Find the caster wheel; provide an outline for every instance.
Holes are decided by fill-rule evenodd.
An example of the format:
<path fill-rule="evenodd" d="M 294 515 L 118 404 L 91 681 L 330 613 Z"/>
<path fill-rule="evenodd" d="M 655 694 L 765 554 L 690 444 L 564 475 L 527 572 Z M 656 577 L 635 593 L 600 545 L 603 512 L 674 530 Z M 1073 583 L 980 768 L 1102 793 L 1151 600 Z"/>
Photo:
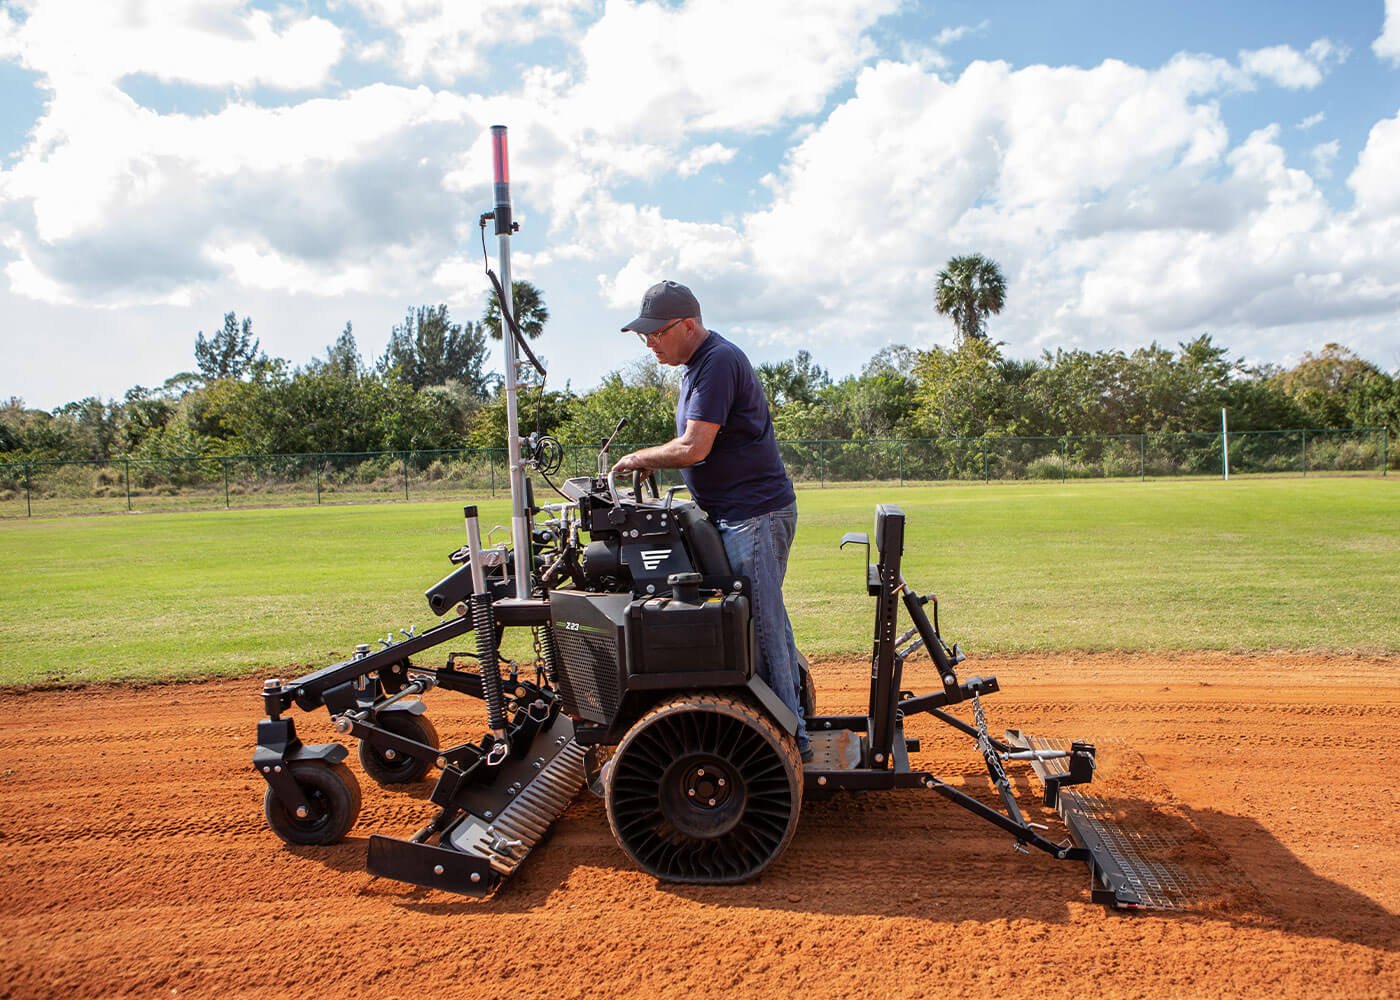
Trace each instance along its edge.
<path fill-rule="evenodd" d="M 796 828 L 802 797 L 803 770 L 795 741 L 749 703 L 703 694 L 667 703 L 649 712 L 628 731 L 618 746 L 607 775 L 606 810 L 614 838 L 641 868 L 665 881 L 708 884 L 738 883 L 757 877 L 784 851 Z"/>
<path fill-rule="evenodd" d="M 359 747 L 359 759 L 367 775 L 380 785 L 410 784 L 422 780 L 433 766 L 433 761 L 420 759 L 361 740 Z M 438 734 L 432 722 L 425 716 L 403 711 L 386 711 L 377 716 L 376 724 L 395 735 L 437 748 L 440 744 Z"/>
<path fill-rule="evenodd" d="M 357 819 L 361 808 L 361 790 L 353 774 L 344 764 L 331 765 L 318 761 L 294 761 L 289 766 L 290 774 L 300 787 L 309 804 L 307 815 L 299 816 L 282 802 L 270 785 L 266 790 L 264 804 L 265 817 L 272 830 L 287 844 L 302 846 L 324 846 L 341 841 Z"/>

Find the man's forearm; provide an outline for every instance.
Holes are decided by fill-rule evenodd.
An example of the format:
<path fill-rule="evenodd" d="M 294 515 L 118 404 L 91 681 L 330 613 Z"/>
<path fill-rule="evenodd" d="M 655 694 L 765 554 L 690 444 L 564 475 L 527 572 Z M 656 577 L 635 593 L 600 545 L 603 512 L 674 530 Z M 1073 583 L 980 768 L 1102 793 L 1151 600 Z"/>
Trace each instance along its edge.
<path fill-rule="evenodd" d="M 617 463 L 620 467 L 625 463 L 627 468 L 664 469 L 675 469 L 689 467 L 704 457 L 695 453 L 699 450 L 691 443 L 681 438 L 675 438 L 665 444 L 644 448 L 626 455 Z"/>
<path fill-rule="evenodd" d="M 619 472 L 685 468 L 695 465 L 708 457 L 721 425 L 693 419 L 689 419 L 686 425 L 684 433 L 662 445 L 642 449 L 624 456 L 614 466 L 614 470 Z"/>

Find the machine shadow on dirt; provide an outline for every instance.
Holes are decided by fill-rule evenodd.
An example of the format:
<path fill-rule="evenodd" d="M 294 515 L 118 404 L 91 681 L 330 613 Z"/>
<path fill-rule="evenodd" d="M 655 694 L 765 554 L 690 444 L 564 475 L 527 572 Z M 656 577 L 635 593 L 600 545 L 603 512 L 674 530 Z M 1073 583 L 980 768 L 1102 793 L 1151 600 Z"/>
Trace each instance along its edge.
<path fill-rule="evenodd" d="M 1269 888 L 1231 911 L 1212 910 L 1212 915 L 1283 927 L 1290 933 L 1400 953 L 1400 917 L 1350 886 L 1319 875 L 1255 818 L 1216 810 L 1185 809 L 1185 817 L 1229 853 L 1231 863 L 1242 867 L 1246 876 L 1256 870 L 1269 874 Z"/>

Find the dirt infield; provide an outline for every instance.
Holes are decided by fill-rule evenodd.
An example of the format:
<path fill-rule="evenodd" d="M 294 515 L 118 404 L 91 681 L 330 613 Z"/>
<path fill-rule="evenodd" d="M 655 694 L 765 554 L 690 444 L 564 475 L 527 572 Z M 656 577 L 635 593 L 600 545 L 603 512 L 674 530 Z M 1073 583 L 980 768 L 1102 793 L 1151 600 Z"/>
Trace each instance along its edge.
<path fill-rule="evenodd" d="M 369 878 L 363 866 L 369 832 L 406 836 L 432 816 L 428 784 L 386 792 L 361 775 L 365 808 L 349 841 L 328 849 L 287 849 L 265 828 L 261 813 L 263 784 L 250 768 L 258 681 L 0 695 L 0 996 L 215 996 L 270 995 L 406 997 L 599 996 L 1147 996 L 1394 997 L 1400 994 L 1400 742 L 1400 659 L 1354 657 L 1100 656 L 969 660 L 962 674 L 997 673 L 1003 692 L 986 701 L 992 727 L 1097 740 L 1114 804 L 1189 831 L 1182 857 L 1212 875 L 1216 893 L 1199 912 L 1113 913 L 1089 901 L 1085 866 L 1014 853 L 1008 836 L 930 793 L 902 792 L 808 804 L 791 848 L 759 883 L 728 889 L 663 886 L 632 868 L 610 837 L 601 802 L 584 792 L 509 885 L 492 900 L 478 901 Z M 953 784 L 981 791 L 987 780 L 968 740 L 933 721 L 915 721 L 908 732 L 925 740 L 915 760 Z M 821 711 L 861 710 L 867 663 L 816 664 Z M 480 703 L 434 691 L 429 708 L 444 738 L 463 739 L 480 731 Z M 334 738 L 325 712 L 296 717 L 307 742 Z M 905 677 L 905 687 L 936 687 L 926 668 Z M 1020 800 L 1035 811 L 1034 789 L 1023 784 Z"/>

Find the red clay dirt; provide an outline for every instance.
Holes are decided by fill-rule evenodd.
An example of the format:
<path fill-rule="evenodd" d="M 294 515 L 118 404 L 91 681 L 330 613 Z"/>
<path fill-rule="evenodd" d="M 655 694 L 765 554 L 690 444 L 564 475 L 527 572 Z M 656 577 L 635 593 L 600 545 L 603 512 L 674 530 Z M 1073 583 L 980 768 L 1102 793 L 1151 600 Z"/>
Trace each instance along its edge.
<path fill-rule="evenodd" d="M 1017 725 L 1033 735 L 1089 738 L 1100 745 L 1102 790 L 1127 821 L 1172 827 L 1175 859 L 1204 876 L 1201 910 L 1118 913 L 1090 902 L 1086 866 L 1013 853 L 1009 836 L 929 792 L 885 793 L 807 805 L 791 848 L 759 882 L 731 889 L 664 885 L 636 870 L 611 839 L 601 802 L 583 792 L 503 891 L 485 902 L 372 878 L 363 870 L 369 833 L 406 836 L 431 818 L 430 783 L 386 792 L 360 773 L 365 808 L 348 841 L 327 849 L 288 849 L 263 824 L 263 784 L 251 768 L 258 681 L 0 694 L 0 996 L 508 996 L 1142 996 L 1394 997 L 1400 995 L 1400 809 L 1394 779 L 1400 767 L 1400 657 L 1098 654 L 968 660 L 963 675 L 997 673 L 1003 691 L 985 701 L 993 730 Z M 914 763 L 982 796 L 987 777 L 968 739 L 926 718 L 908 727 L 924 744 Z M 851 661 L 816 664 L 820 711 L 862 710 L 868 664 Z M 428 707 L 445 739 L 462 740 L 481 732 L 480 703 L 433 691 Z M 335 739 L 324 711 L 296 718 L 308 743 Z M 928 666 L 907 671 L 905 687 L 935 689 Z M 1037 787 L 1018 780 L 1021 803 L 1038 818 Z"/>

